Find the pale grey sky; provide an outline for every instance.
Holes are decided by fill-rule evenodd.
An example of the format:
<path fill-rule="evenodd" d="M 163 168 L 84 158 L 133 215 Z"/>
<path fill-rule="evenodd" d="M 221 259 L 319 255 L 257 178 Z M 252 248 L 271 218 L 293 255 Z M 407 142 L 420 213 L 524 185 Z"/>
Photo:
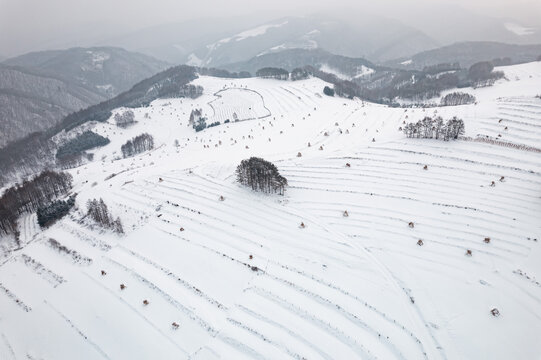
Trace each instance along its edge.
<path fill-rule="evenodd" d="M 154 25 L 204 17 L 241 15 L 271 11 L 281 16 L 292 15 L 301 15 L 329 9 L 347 9 L 348 14 L 369 11 L 405 20 L 420 9 L 431 12 L 431 17 L 445 16 L 445 12 L 438 9 L 449 4 L 461 6 L 466 9 L 492 17 L 512 17 L 524 25 L 541 27 L 541 0 L 371 0 L 276 0 L 268 1 L 246 0 L 87 0 L 0 0 L 0 55 L 11 56 L 38 49 L 52 48 L 71 43 L 77 44 L 115 36 L 121 33 Z"/>

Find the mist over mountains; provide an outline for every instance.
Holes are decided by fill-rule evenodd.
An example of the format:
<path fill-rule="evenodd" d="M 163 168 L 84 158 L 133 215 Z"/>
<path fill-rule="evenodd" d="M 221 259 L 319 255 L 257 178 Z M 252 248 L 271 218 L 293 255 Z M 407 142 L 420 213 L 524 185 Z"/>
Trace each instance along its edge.
<path fill-rule="evenodd" d="M 130 52 L 119 48 L 99 47 L 97 48 L 78 48 L 31 53 L 7 60 L 0 65 L 0 128 L 2 135 L 0 139 L 0 147 L 33 132 L 45 130 L 59 122 L 62 118 L 70 113 L 111 98 L 128 89 L 137 82 L 152 75 L 168 67 L 167 63 L 142 54 Z"/>

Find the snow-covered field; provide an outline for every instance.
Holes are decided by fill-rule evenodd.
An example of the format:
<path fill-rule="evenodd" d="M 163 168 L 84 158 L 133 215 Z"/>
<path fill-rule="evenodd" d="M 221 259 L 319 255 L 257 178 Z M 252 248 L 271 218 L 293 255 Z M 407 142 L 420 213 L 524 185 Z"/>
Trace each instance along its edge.
<path fill-rule="evenodd" d="M 529 359 L 541 359 L 541 151 L 541 101 L 541 62 L 501 68 L 508 77 L 490 88 L 468 90 L 478 98 L 478 105 L 425 109 L 399 109 L 321 95 L 325 84 L 317 79 L 294 82 L 257 79 L 220 79 L 203 77 L 193 82 L 205 87 L 205 94 L 196 100 L 172 99 L 155 101 L 150 108 L 135 109 L 137 124 L 125 130 L 110 124 L 99 124 L 93 130 L 110 138 L 112 143 L 94 152 L 96 161 L 72 170 L 80 213 L 88 199 L 103 197 L 114 216 L 121 216 L 126 234 L 122 237 L 80 224 L 78 211 L 40 233 L 34 215 L 21 218 L 22 247 L 5 259 L 0 270 L 0 359 Z M 275 163 L 290 183 L 285 196 L 257 194 L 235 183 L 234 171 L 240 160 L 257 155 Z M 436 112 L 447 119 L 455 115 L 465 120 L 467 140 L 449 142 L 405 138 L 398 127 Z M 129 159 L 120 159 L 120 145 L 144 131 L 154 135 L 157 149 Z M 193 108 L 202 108 L 211 121 L 225 121 L 234 111 L 242 118 L 264 118 L 220 125 L 197 133 L 186 125 Z M 474 140 L 478 138 L 497 138 L 497 144 Z M 59 251 L 50 238 L 68 248 Z M 500 310 L 500 317 L 490 315 L 493 308 Z"/>

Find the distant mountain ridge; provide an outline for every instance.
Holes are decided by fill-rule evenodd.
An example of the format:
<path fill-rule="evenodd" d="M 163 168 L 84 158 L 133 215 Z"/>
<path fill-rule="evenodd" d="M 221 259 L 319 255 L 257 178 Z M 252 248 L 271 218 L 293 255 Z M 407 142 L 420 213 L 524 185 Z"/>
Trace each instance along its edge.
<path fill-rule="evenodd" d="M 351 57 L 363 57 L 375 60 L 382 59 L 386 60 L 414 54 L 421 51 L 438 47 L 439 43 L 421 31 L 392 19 L 363 13 L 347 19 L 328 14 L 282 17 L 258 21 L 244 17 L 237 17 L 234 21 L 224 22 L 220 20 L 207 19 L 144 29 L 126 36 L 109 40 L 109 43 L 115 44 L 178 64 L 183 63 L 196 66 L 215 67 L 246 60 L 262 54 L 295 48 L 312 49 L 321 48 L 336 54 Z"/>
<path fill-rule="evenodd" d="M 340 55 L 336 55 L 322 49 L 289 49 L 281 51 L 269 53 L 254 57 L 249 60 L 221 66 L 224 69 L 237 72 L 243 71 L 247 71 L 254 75 L 257 70 L 266 67 L 276 67 L 283 68 L 289 71 L 306 66 L 312 66 L 323 71 L 336 74 L 343 78 L 352 79 L 372 72 L 380 67 L 365 59 L 361 58 L 352 58 Z"/>
<path fill-rule="evenodd" d="M 80 85 L 92 87 L 97 92 L 109 97 L 126 90 L 138 81 L 154 74 L 168 67 L 170 64 L 143 54 L 128 51 L 121 48 L 111 47 L 94 47 L 90 48 L 73 48 L 65 50 L 54 50 L 30 53 L 6 60 L 2 64 L 40 70 L 68 81 L 74 82 Z"/>
<path fill-rule="evenodd" d="M 439 48 L 418 53 L 410 57 L 405 57 L 385 62 L 384 65 L 397 68 L 421 70 L 425 67 L 443 63 L 458 63 L 463 67 L 468 67 L 480 61 L 491 61 L 496 60 L 494 65 L 507 65 L 535 61 L 541 54 L 541 44 L 533 45 L 524 45 L 508 44 L 496 42 L 473 41 L 471 42 L 462 42 Z"/>
<path fill-rule="evenodd" d="M 101 48 L 78 48 L 30 53 L 7 60 L 0 65 L 0 148 L 33 132 L 45 130 L 56 124 L 68 114 L 108 99 L 128 89 L 140 80 L 147 78 L 168 67 L 167 63 L 147 56 L 117 48 L 99 47 Z"/>

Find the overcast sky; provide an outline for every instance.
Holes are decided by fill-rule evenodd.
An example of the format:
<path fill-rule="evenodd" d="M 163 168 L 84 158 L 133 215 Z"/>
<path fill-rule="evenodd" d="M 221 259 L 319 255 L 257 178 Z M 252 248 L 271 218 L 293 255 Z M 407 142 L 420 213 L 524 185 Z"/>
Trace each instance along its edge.
<path fill-rule="evenodd" d="M 468 10 L 494 17 L 511 17 L 528 26 L 541 26 L 541 0 L 355 0 L 277 0 L 267 1 L 245 0 L 51 0 L 0 0 L 0 56 L 13 56 L 21 53 L 39 49 L 53 48 L 72 43 L 81 44 L 111 37 L 133 30 L 160 24 L 207 17 L 242 15 L 254 13 L 264 14 L 273 13 L 277 16 L 292 15 L 302 15 L 329 9 L 346 9 L 348 15 L 357 11 L 378 13 L 397 18 L 406 18 L 421 7 L 430 9 L 449 4 L 460 6 Z M 439 12 L 434 9 L 434 16 L 444 15 L 445 11 Z"/>

